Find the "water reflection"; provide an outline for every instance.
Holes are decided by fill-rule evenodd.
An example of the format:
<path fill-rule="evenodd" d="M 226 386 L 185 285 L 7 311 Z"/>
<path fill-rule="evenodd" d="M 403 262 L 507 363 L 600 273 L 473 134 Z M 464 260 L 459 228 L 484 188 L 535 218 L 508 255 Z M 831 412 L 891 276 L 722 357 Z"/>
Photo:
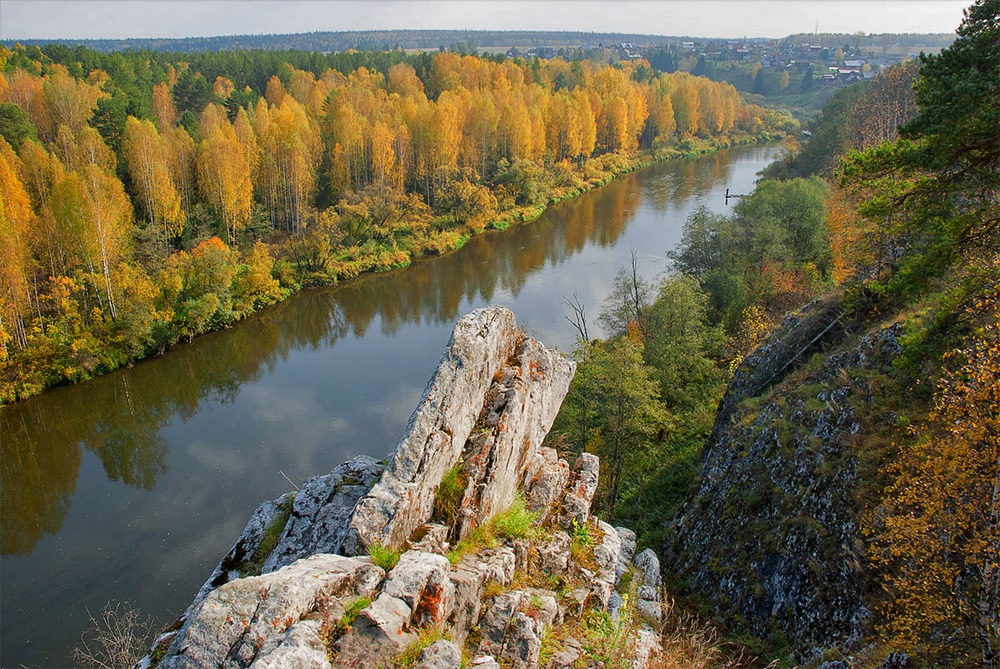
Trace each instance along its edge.
<path fill-rule="evenodd" d="M 503 233 L 476 237 L 457 254 L 418 262 L 404 270 L 362 278 L 336 288 L 309 290 L 226 331 L 203 336 L 164 355 L 78 386 L 66 387 L 0 410 L 0 506 L 4 620 L 1 666 L 61 663 L 85 621 L 84 606 L 97 610 L 109 599 L 134 598 L 165 622 L 183 606 L 258 502 L 287 490 L 275 473 L 280 469 L 299 481 L 360 452 L 382 456 L 400 434 L 455 320 L 471 308 L 498 301 L 508 304 L 550 345 L 573 345 L 561 309 L 563 297 L 578 292 L 595 314 L 615 270 L 626 262 L 630 245 L 651 258 L 652 274 L 663 267 L 662 253 L 677 240 L 685 214 L 709 194 L 719 202 L 734 165 L 742 166 L 736 188 L 749 188 L 754 172 L 765 164 L 768 150 L 750 149 L 664 164 L 619 179 L 604 188 L 554 206 L 539 220 Z"/>
<path fill-rule="evenodd" d="M 2 477 L 3 555 L 30 554 L 42 534 L 58 532 L 71 504 L 83 447 L 98 456 L 109 479 L 149 490 L 165 470 L 168 445 L 159 432 L 172 417 L 191 418 L 205 398 L 224 404 L 236 401 L 241 385 L 259 379 L 263 368 L 271 370 L 294 349 L 329 347 L 345 336 L 363 337 L 377 318 L 383 335 L 394 335 L 405 323 L 450 324 L 459 318 L 462 305 L 474 301 L 490 302 L 500 289 L 517 297 L 529 276 L 541 269 L 563 264 L 589 245 L 614 246 L 644 203 L 660 214 L 671 207 L 684 209 L 688 200 L 727 177 L 732 159 L 726 151 L 694 160 L 677 161 L 621 178 L 590 194 L 554 205 L 541 219 L 498 235 L 474 237 L 463 251 L 441 258 L 419 261 L 409 268 L 388 274 L 365 277 L 339 288 L 308 291 L 229 331 L 208 335 L 191 345 L 179 347 L 161 359 L 149 361 L 80 386 L 62 388 L 0 411 L 3 440 Z"/>

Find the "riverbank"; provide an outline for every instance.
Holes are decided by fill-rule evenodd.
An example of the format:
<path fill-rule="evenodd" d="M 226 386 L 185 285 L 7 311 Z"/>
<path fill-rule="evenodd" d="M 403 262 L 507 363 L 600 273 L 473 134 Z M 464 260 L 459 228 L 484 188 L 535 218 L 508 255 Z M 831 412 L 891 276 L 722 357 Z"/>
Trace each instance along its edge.
<path fill-rule="evenodd" d="M 604 187 L 552 206 L 532 224 L 512 226 L 505 234 L 476 234 L 460 252 L 419 259 L 405 270 L 370 274 L 335 287 L 306 290 L 223 331 L 197 337 L 192 343 L 85 383 L 61 387 L 0 409 L 3 539 L 0 560 L 0 604 L 5 612 L 0 666 L 69 666 L 68 655 L 88 624 L 87 611 L 99 612 L 108 601 L 128 601 L 162 627 L 181 612 L 262 499 L 273 499 L 292 489 L 279 470 L 296 484 L 359 454 L 381 459 L 399 439 L 458 317 L 496 303 L 509 307 L 533 337 L 567 352 L 574 346 L 573 330 L 565 320 L 562 297 L 577 295 L 591 317 L 610 292 L 615 274 L 639 248 L 639 270 L 650 281 L 663 269 L 666 251 L 678 244 L 685 219 L 702 204 L 721 211 L 724 191 L 749 193 L 756 175 L 781 150 L 773 145 L 752 145 L 685 160 L 672 160 L 620 177 Z"/>
<path fill-rule="evenodd" d="M 190 251 L 180 251 L 165 262 L 157 283 L 167 286 L 162 296 L 154 297 L 157 287 L 148 276 L 134 276 L 130 288 L 138 307 L 109 320 L 95 307 L 92 314 L 75 307 L 74 294 L 87 291 L 86 281 L 65 280 L 57 296 L 65 312 L 63 317 L 35 336 L 42 344 L 13 354 L 0 374 L 0 406 L 31 397 L 53 387 L 85 381 L 146 358 L 163 354 L 172 347 L 205 333 L 224 329 L 308 287 L 337 284 L 365 274 L 401 269 L 420 257 L 444 255 L 462 248 L 473 236 L 534 221 L 551 205 L 606 185 L 617 177 L 671 159 L 688 158 L 731 147 L 770 141 L 781 136 L 775 131 L 718 137 L 677 139 L 655 151 L 604 154 L 577 164 L 560 163 L 541 172 L 546 190 L 527 204 L 518 204 L 502 186 L 485 193 L 504 208 L 486 220 L 470 215 L 459 221 L 453 213 L 382 230 L 368 229 L 361 241 L 344 238 L 352 212 L 340 210 L 332 223 L 324 211 L 311 232 L 258 243 L 240 253 L 215 238 L 204 240 Z M 171 309 L 171 301 L 183 307 Z"/>

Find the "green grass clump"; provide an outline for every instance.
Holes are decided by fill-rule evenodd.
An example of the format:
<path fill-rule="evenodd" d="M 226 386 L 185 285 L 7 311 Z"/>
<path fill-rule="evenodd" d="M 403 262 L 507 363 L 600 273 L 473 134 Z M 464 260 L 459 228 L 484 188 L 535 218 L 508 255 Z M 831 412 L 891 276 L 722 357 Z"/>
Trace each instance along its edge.
<path fill-rule="evenodd" d="M 449 638 L 444 631 L 431 627 L 422 630 L 417 638 L 412 642 L 398 655 L 392 660 L 390 666 L 394 669 L 408 669 L 416 665 L 419 659 L 420 654 L 426 647 L 439 640 Z"/>
<path fill-rule="evenodd" d="M 455 564 L 468 554 L 484 548 L 491 548 L 496 546 L 498 539 L 520 539 L 541 538 L 546 532 L 538 525 L 539 515 L 528 510 L 522 497 L 519 493 L 506 511 L 495 516 L 487 523 L 474 529 L 466 539 L 458 543 L 448 555 L 449 562 Z"/>
<path fill-rule="evenodd" d="M 518 493 L 509 508 L 504 512 L 494 517 L 491 522 L 497 535 L 504 538 L 515 539 L 523 539 L 534 538 L 539 535 L 540 529 L 538 525 L 539 515 L 528 510 L 523 497 Z"/>
<path fill-rule="evenodd" d="M 448 524 L 452 522 L 460 508 L 468 481 L 468 476 L 463 470 L 461 461 L 460 461 L 445 474 L 436 492 L 434 503 L 434 516 L 436 520 Z"/>
<path fill-rule="evenodd" d="M 371 604 L 371 598 L 362 596 L 348 604 L 343 615 L 337 621 L 334 626 L 335 630 L 339 635 L 347 632 L 360 612 Z"/>
<path fill-rule="evenodd" d="M 401 550 L 386 546 L 378 543 L 374 543 L 366 549 L 374 564 L 387 572 L 391 570 L 397 563 L 401 554 Z"/>

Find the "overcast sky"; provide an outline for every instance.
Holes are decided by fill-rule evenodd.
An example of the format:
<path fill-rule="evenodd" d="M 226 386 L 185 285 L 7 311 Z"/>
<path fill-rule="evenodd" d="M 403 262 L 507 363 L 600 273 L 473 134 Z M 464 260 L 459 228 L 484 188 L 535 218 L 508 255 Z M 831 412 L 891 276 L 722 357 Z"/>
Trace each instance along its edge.
<path fill-rule="evenodd" d="M 716 37 L 762 36 L 779 37 L 794 33 L 819 32 L 953 32 L 962 19 L 962 11 L 972 0 L 473 0 L 103 0 L 0 0 L 0 39 L 175 37 L 384 29 L 461 29 L 590 31 Z"/>

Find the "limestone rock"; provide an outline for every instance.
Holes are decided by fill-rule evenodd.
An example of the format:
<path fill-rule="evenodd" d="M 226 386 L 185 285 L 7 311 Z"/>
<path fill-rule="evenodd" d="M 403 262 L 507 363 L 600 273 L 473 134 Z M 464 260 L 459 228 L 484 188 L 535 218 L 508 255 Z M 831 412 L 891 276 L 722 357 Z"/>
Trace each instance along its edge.
<path fill-rule="evenodd" d="M 570 528 L 574 520 L 581 525 L 585 524 L 589 518 L 591 504 L 598 485 L 599 471 L 599 457 L 589 453 L 580 454 L 574 463 L 572 480 L 562 502 L 563 512 L 560 521 L 563 527 Z"/>
<path fill-rule="evenodd" d="M 436 554 L 417 551 L 406 551 L 400 558 L 397 564 L 388 574 L 382 593 L 401 600 L 412 610 L 412 622 L 421 626 L 440 626 L 448 617 L 454 604 L 455 589 L 449 575 L 451 566 L 447 558 Z"/>
<path fill-rule="evenodd" d="M 501 657 L 504 647 L 504 643 L 513 617 L 521 605 L 522 592 L 512 591 L 499 594 L 488 604 L 479 624 L 481 639 L 478 649 L 478 653 Z"/>
<path fill-rule="evenodd" d="M 368 456 L 359 456 L 338 466 L 327 475 L 308 479 L 295 497 L 290 517 L 278 544 L 264 563 L 262 573 L 271 572 L 300 558 L 319 553 L 339 553 L 347 531 L 349 520 L 359 499 L 369 491 L 385 468 Z"/>
<path fill-rule="evenodd" d="M 579 617 L 587 607 L 592 598 L 591 591 L 586 588 L 577 588 L 566 594 L 566 599 L 567 603 L 566 614 L 575 617 Z"/>
<path fill-rule="evenodd" d="M 569 669 L 577 665 L 577 661 L 584 652 L 582 645 L 574 637 L 570 637 L 562 642 L 562 649 L 554 653 L 548 666 L 548 669 Z"/>
<path fill-rule="evenodd" d="M 372 594 L 384 573 L 366 558 L 349 558 L 321 554 L 298 562 L 268 575 L 238 579 L 215 589 L 195 606 L 170 646 L 159 666 L 165 669 L 208 666 L 249 667 L 257 657 L 261 648 L 286 632 L 294 623 L 323 606 L 325 602 L 347 593 Z"/>
<path fill-rule="evenodd" d="M 619 564 L 619 558 L 622 552 L 622 540 L 617 530 L 604 521 L 598 521 L 598 527 L 603 535 L 601 542 L 594 547 L 593 551 L 595 560 L 598 566 L 600 578 L 614 586 L 617 581 L 617 571 Z"/>
<path fill-rule="evenodd" d="M 632 562 L 635 552 L 637 542 L 635 532 L 630 529 L 623 527 L 616 527 L 621 543 L 621 549 L 618 558 L 618 564 L 616 570 L 616 586 L 621 577 L 629 568 Z"/>
<path fill-rule="evenodd" d="M 450 545 L 448 541 L 449 526 L 438 523 L 428 523 L 418 528 L 415 533 L 423 535 L 417 540 L 411 539 L 409 546 L 411 550 L 416 550 L 426 552 L 435 553 L 441 555 L 446 555 L 450 549 Z"/>
<path fill-rule="evenodd" d="M 541 520 L 545 521 L 553 505 L 563 493 L 570 476 L 569 467 L 565 460 L 560 459 L 554 449 L 545 447 L 540 449 L 533 456 L 525 477 L 526 500 L 529 510 L 540 515 Z"/>
<path fill-rule="evenodd" d="M 505 510 L 513 500 L 519 482 L 528 464 L 534 457 L 557 414 L 575 371 L 575 364 L 533 339 L 523 339 L 518 346 L 512 360 L 503 366 L 498 378 L 490 385 L 477 425 L 482 425 L 482 431 L 470 438 L 463 452 L 463 469 L 468 477 L 460 518 L 453 534 L 460 541 L 475 527 L 483 524 L 499 511 Z"/>
<path fill-rule="evenodd" d="M 201 588 L 195 599 L 194 604 L 202 600 L 211 591 L 243 575 L 242 570 L 247 561 L 251 559 L 257 551 L 264 533 L 280 518 L 284 506 L 291 503 L 295 493 L 288 492 L 277 500 L 264 501 L 254 512 L 234 545 L 214 570 L 209 578 Z"/>
<path fill-rule="evenodd" d="M 522 604 L 525 614 L 532 620 L 536 634 L 539 638 L 543 637 L 546 631 L 553 627 L 562 623 L 562 611 L 553 592 L 542 590 L 530 590 L 528 594 L 526 603 L 522 598 Z"/>
<path fill-rule="evenodd" d="M 507 308 L 497 306 L 475 311 L 459 320 L 454 329 L 446 351 L 419 404 L 409 420 L 405 433 L 381 479 L 359 503 L 352 517 L 343 550 L 349 554 L 361 554 L 372 543 L 399 546 L 417 526 L 429 519 L 433 508 L 434 494 L 443 476 L 458 460 L 483 406 L 483 400 L 494 376 L 512 355 L 521 336 L 513 314 Z"/>
<path fill-rule="evenodd" d="M 514 669 L 524 669 L 537 666 L 541 648 L 541 641 L 536 631 L 534 623 L 531 618 L 521 611 L 513 613 L 510 623 L 509 637 L 503 647 L 501 658 L 506 664 Z"/>
<path fill-rule="evenodd" d="M 879 384 L 894 374 L 889 367 L 901 350 L 902 326 L 897 324 L 864 334 L 835 334 L 832 328 L 809 351 L 795 359 L 793 351 L 801 350 L 835 320 L 837 312 L 833 304 L 817 303 L 786 319 L 778 330 L 741 366 L 730 385 L 705 448 L 702 474 L 697 492 L 687 500 L 672 528 L 667 561 L 718 614 L 730 617 L 744 632 L 763 637 L 779 629 L 797 654 L 831 646 L 847 652 L 863 645 L 872 625 L 871 597 L 875 587 L 866 568 L 860 527 L 868 508 L 860 501 L 871 482 L 864 479 L 862 465 L 869 436 L 898 417 L 881 404 Z M 766 375 L 786 376 L 795 368 L 794 379 L 764 383 Z M 779 382 L 774 394 L 756 390 Z M 837 347 L 831 351 L 813 350 L 820 345 Z"/>
<path fill-rule="evenodd" d="M 567 570 L 570 558 L 571 539 L 566 532 L 558 531 L 553 533 L 552 537 L 548 543 L 538 547 L 538 551 L 541 569 L 551 574 L 563 573 Z"/>
<path fill-rule="evenodd" d="M 647 548 L 635 557 L 634 563 L 642 579 L 637 592 L 639 612 L 644 616 L 658 623 L 662 621 L 662 579 L 659 560 L 656 555 L 651 549 Z"/>
<path fill-rule="evenodd" d="M 508 310 L 493 307 L 462 318 L 389 466 L 383 466 L 368 458 L 357 458 L 305 483 L 297 495 L 261 505 L 241 539 L 187 614 L 160 667 L 214 666 L 229 669 L 293 667 L 348 668 L 385 666 L 430 626 L 447 631 L 448 638 L 425 647 L 416 665 L 420 669 L 453 669 L 461 666 L 460 646 L 477 637 L 471 667 L 533 669 L 538 666 L 542 639 L 567 616 L 578 617 L 593 608 L 607 608 L 619 577 L 635 553 L 635 534 L 590 518 L 590 506 L 598 484 L 599 460 L 591 454 L 579 455 L 572 468 L 553 449 L 540 447 L 569 385 L 575 366 L 533 340 L 522 338 Z M 453 567 L 445 556 L 450 543 L 509 505 L 519 489 L 531 509 L 547 517 L 546 527 L 556 529 L 548 538 L 504 539 L 495 547 L 469 554 Z M 461 460 L 467 480 L 457 521 L 431 522 L 433 498 L 445 472 Z M 640 597 L 649 595 L 658 607 L 662 594 L 657 557 L 647 550 L 636 557 Z M 539 588 L 508 590 L 486 597 L 484 593 L 510 587 L 521 575 L 536 579 L 541 571 L 564 578 L 576 590 L 561 595 Z M 387 575 L 366 557 L 344 557 L 327 552 L 357 553 L 376 542 L 405 550 Z M 569 527 L 588 525 L 596 540 L 589 568 L 573 563 Z M 570 638 L 549 662 L 552 667 L 567 667 L 587 659 L 580 643 Z M 281 521 L 285 524 L 276 547 L 266 557 L 259 555 L 261 538 Z M 236 578 L 251 554 L 255 565 L 263 559 L 262 576 Z M 359 607 L 359 597 L 367 603 L 347 627 L 345 613 Z"/>
<path fill-rule="evenodd" d="M 659 635 L 655 633 L 652 629 L 644 625 L 638 631 L 633 649 L 632 662 L 633 669 L 646 669 L 647 667 L 654 666 L 657 660 L 662 657 L 663 653 Z"/>
<path fill-rule="evenodd" d="M 461 665 L 461 652 L 458 646 L 447 640 L 442 639 L 432 643 L 422 650 L 418 658 L 418 662 L 412 669 L 459 669 Z"/>
<path fill-rule="evenodd" d="M 349 630 L 336 644 L 333 666 L 349 669 L 374 666 L 380 661 L 394 656 L 401 652 L 417 636 L 410 632 L 408 625 L 413 613 L 409 606 L 402 600 L 383 593 L 367 607 L 360 612 Z"/>
<path fill-rule="evenodd" d="M 293 625 L 278 642 L 273 650 L 266 651 L 262 649 L 256 660 L 250 665 L 250 669 L 284 669 L 290 667 L 305 669 L 330 669 L 331 665 L 328 659 L 328 651 L 322 637 L 320 620 L 304 620 Z"/>

